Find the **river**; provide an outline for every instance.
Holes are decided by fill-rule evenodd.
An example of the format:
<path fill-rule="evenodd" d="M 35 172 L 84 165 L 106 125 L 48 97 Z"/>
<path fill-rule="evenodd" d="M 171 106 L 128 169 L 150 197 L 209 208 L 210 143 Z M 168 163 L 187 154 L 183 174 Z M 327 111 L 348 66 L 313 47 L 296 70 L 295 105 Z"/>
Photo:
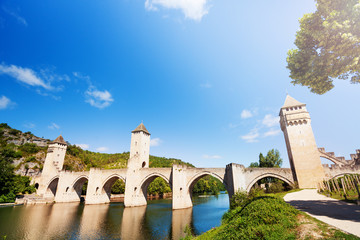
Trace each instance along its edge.
<path fill-rule="evenodd" d="M 0 207 L 0 240 L 5 235 L 7 240 L 12 239 L 107 239 L 132 239 L 136 240 L 141 239 L 179 239 L 185 236 L 184 231 L 185 227 L 189 226 L 193 234 L 198 235 L 212 228 L 220 225 L 222 216 L 229 208 L 229 200 L 228 195 L 223 193 L 217 196 L 193 197 L 193 207 L 181 210 L 171 210 L 171 199 L 149 200 L 147 206 L 130 208 L 124 208 L 123 203 L 114 203 L 98 205 L 85 205 L 82 203 L 62 203 L 42 205 L 29 205 L 10 207 Z"/>

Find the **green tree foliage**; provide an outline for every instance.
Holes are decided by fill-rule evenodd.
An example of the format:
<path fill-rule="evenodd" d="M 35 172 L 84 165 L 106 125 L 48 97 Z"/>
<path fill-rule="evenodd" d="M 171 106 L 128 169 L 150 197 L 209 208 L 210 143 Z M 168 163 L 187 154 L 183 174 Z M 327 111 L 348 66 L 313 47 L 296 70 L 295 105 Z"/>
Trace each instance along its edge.
<path fill-rule="evenodd" d="M 283 161 L 278 150 L 276 149 L 271 149 L 271 151 L 270 149 L 265 157 L 264 157 L 262 153 L 259 154 L 259 163 L 255 162 L 251 163 L 249 167 L 259 167 L 270 168 L 275 167 L 280 168 L 282 164 Z"/>
<path fill-rule="evenodd" d="M 170 188 L 169 184 L 167 184 L 165 180 L 160 177 L 158 177 L 154 179 L 148 187 L 147 193 L 150 195 L 162 195 L 160 194 L 171 192 L 171 188 Z"/>
<path fill-rule="evenodd" d="M 206 176 L 198 180 L 196 184 L 194 185 L 192 193 L 202 194 L 206 193 L 219 194 L 220 191 L 224 191 L 226 190 L 225 187 L 221 181 L 216 178 L 209 175 Z"/>
<path fill-rule="evenodd" d="M 111 193 L 114 194 L 123 194 L 125 191 L 125 185 L 124 181 L 123 181 L 119 179 L 113 184 L 113 185 L 111 189 Z"/>
<path fill-rule="evenodd" d="M 13 159 L 17 156 L 16 152 L 8 146 L 0 148 L 0 202 L 14 202 L 15 200 L 16 194 L 21 193 L 31 193 L 35 191 L 35 187 L 32 185 L 30 185 L 30 181 L 29 177 L 22 176 L 14 174 L 14 169 L 11 163 L 12 163 Z"/>
<path fill-rule="evenodd" d="M 280 168 L 282 164 L 282 159 L 278 150 L 273 149 L 269 151 L 268 152 L 266 156 L 267 157 L 263 157 L 261 153 L 260 152 L 259 161 L 259 167 L 273 167 Z"/>
<path fill-rule="evenodd" d="M 36 144 L 32 143 L 26 143 L 18 147 L 20 151 L 21 150 L 23 153 L 30 154 L 34 154 L 40 151 L 40 146 L 39 148 Z"/>
<path fill-rule="evenodd" d="M 300 29 L 297 33 L 295 43 L 297 49 L 288 50 L 287 67 L 290 71 L 290 76 L 294 85 L 298 84 L 309 87 L 313 93 L 322 94 L 334 88 L 333 79 L 341 79 L 345 80 L 350 78 L 351 83 L 360 83 L 360 77 L 360 2 L 357 0 L 316 0 L 317 4 L 317 9 L 315 13 L 305 14 L 300 20 Z"/>

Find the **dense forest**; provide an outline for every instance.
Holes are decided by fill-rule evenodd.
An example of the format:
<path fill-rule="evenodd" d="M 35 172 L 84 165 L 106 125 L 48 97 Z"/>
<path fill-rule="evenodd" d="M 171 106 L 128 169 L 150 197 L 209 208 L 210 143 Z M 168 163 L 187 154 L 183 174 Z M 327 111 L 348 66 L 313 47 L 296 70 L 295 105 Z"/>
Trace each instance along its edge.
<path fill-rule="evenodd" d="M 41 172 L 47 151 L 47 144 L 50 140 L 36 137 L 30 132 L 23 133 L 19 130 L 12 128 L 5 123 L 0 123 L 0 202 L 14 202 L 16 194 L 33 193 L 35 190 L 34 186 L 30 185 L 30 176 L 35 176 Z M 80 171 L 88 170 L 93 167 L 108 169 L 126 168 L 129 157 L 129 152 L 111 154 L 94 152 L 84 150 L 77 146 L 68 143 L 63 169 L 65 170 Z M 207 176 L 200 179 L 195 185 L 193 189 L 193 193 L 200 194 L 208 193 L 217 194 L 225 189 L 222 183 L 217 179 L 211 176 Z M 184 162 L 179 159 L 160 157 L 150 155 L 149 160 L 150 168 L 170 168 L 173 164 L 184 165 L 190 167 L 194 167 L 191 163 Z M 148 186 L 148 195 L 161 195 L 172 191 L 170 187 L 162 178 L 157 178 Z M 118 180 L 112 187 L 112 194 L 124 193 L 125 185 L 123 181 Z M 34 143 L 28 143 L 34 139 L 40 141 L 45 142 L 45 146 L 39 146 Z M 83 188 L 85 194 L 86 187 L 86 183 Z"/>

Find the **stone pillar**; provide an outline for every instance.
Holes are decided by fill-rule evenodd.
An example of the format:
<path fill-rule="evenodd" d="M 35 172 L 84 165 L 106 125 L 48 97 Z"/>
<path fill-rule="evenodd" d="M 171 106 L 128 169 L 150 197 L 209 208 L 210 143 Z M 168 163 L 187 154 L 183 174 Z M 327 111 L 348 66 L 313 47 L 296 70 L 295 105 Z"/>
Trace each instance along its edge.
<path fill-rule="evenodd" d="M 226 180 L 228 184 L 228 188 L 229 200 L 236 192 L 241 191 L 246 191 L 246 181 L 244 171 L 245 173 L 245 168 L 244 166 L 239 164 L 231 163 L 226 166 Z"/>
<path fill-rule="evenodd" d="M 60 174 L 59 180 L 55 197 L 55 202 L 79 202 L 80 198 L 76 192 L 71 185 L 74 178 L 70 175 L 73 173 L 66 171 L 61 171 Z"/>
<path fill-rule="evenodd" d="M 124 203 L 125 207 L 131 207 L 142 206 L 147 205 L 147 198 L 144 193 L 146 190 L 142 189 L 141 182 L 142 181 L 140 171 L 139 169 L 134 169 L 128 168 L 127 170 L 125 186 L 125 190 Z"/>
<path fill-rule="evenodd" d="M 110 203 L 110 197 L 105 191 L 103 188 L 102 170 L 97 168 L 91 168 L 90 171 L 88 184 L 85 202 L 87 204 L 93 204 Z"/>
<path fill-rule="evenodd" d="M 172 170 L 172 195 L 173 193 L 172 200 L 172 209 L 179 209 L 188 208 L 193 206 L 190 191 L 189 193 L 189 186 L 187 186 L 187 167 L 185 166 L 173 165 Z"/>

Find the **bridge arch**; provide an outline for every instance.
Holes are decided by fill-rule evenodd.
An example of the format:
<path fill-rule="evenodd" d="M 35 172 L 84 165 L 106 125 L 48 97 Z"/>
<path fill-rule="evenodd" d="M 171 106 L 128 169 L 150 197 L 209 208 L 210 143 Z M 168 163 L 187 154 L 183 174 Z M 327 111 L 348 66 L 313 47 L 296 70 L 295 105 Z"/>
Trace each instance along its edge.
<path fill-rule="evenodd" d="M 77 177 L 73 182 L 70 189 L 68 188 L 67 187 L 66 192 L 71 191 L 75 192 L 79 198 L 79 201 L 81 201 L 81 197 L 82 191 L 83 186 L 89 179 L 87 175 L 84 175 Z"/>
<path fill-rule="evenodd" d="M 59 175 L 57 175 L 51 179 L 47 184 L 47 186 L 45 194 L 50 197 L 55 197 L 58 185 L 59 179 Z"/>
<path fill-rule="evenodd" d="M 333 157 L 328 156 L 325 154 L 320 153 L 320 158 L 322 158 L 330 161 L 336 165 L 342 166 L 343 164 L 341 161 L 333 159 L 335 158 Z"/>
<path fill-rule="evenodd" d="M 292 181 L 281 175 L 273 173 L 264 173 L 262 174 L 257 176 L 253 179 L 250 182 L 247 186 L 246 189 L 247 192 L 249 192 L 255 183 L 260 180 L 267 177 L 270 177 L 279 179 L 283 181 L 291 186 L 295 185 L 294 184 Z"/>
<path fill-rule="evenodd" d="M 341 177 L 347 175 L 352 175 L 357 174 L 359 173 L 349 172 L 343 172 L 345 173 L 340 173 L 334 176 L 331 176 L 330 180 L 331 179 L 335 179 L 339 177 Z"/>
<path fill-rule="evenodd" d="M 151 182 L 155 180 L 158 177 L 162 178 L 170 187 L 172 190 L 172 185 L 169 179 L 164 175 L 160 173 L 156 172 L 149 174 L 143 178 L 143 179 L 140 184 L 141 192 L 142 192 L 146 202 L 147 198 L 147 190 Z"/>
<path fill-rule="evenodd" d="M 188 182 L 187 185 L 187 190 L 191 200 L 189 201 L 192 201 L 193 188 L 200 179 L 206 176 L 210 176 L 214 177 L 220 181 L 224 186 L 228 193 L 229 191 L 228 186 L 226 182 L 223 177 L 222 177 L 216 173 L 209 171 L 201 171 L 193 176 Z"/>
<path fill-rule="evenodd" d="M 111 189 L 113 185 L 117 180 L 122 180 L 125 184 L 125 178 L 122 176 L 118 174 L 113 174 L 109 176 L 103 181 L 102 188 L 100 189 L 95 190 L 101 192 L 102 194 L 106 194 L 110 201 L 111 193 Z"/>

